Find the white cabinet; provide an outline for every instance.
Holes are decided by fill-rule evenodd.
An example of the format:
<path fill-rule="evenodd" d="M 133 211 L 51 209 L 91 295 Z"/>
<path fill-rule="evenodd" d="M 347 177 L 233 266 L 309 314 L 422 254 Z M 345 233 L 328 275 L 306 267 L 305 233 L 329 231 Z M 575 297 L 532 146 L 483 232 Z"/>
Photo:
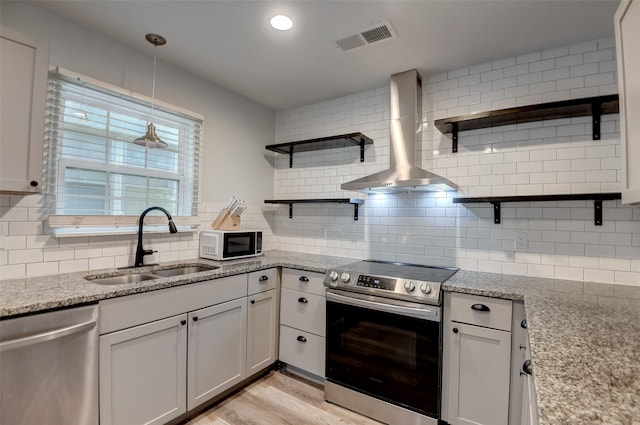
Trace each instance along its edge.
<path fill-rule="evenodd" d="M 443 418 L 451 425 L 507 425 L 509 420 L 509 400 L 511 344 L 511 301 L 495 299 L 473 295 L 445 293 L 445 300 L 443 388 Z"/>
<path fill-rule="evenodd" d="M 230 277 L 107 300 L 100 302 L 100 424 L 108 425 L 164 424 L 221 393 L 246 378 L 246 359 L 247 275 L 239 275 Z"/>
<path fill-rule="evenodd" d="M 163 424 L 186 412 L 187 317 L 183 314 L 100 336 L 100 421 L 101 425 Z"/>
<path fill-rule="evenodd" d="M 622 199 L 623 204 L 640 203 L 640 169 L 637 165 L 640 161 L 640 122 L 637 118 L 640 114 L 640 43 L 640 0 L 623 0 L 618 9 L 614 20 L 616 35 L 618 78 L 620 105 L 620 129 L 622 153 L 623 186 Z"/>
<path fill-rule="evenodd" d="M 534 383 L 533 366 L 531 362 L 530 346 L 525 313 L 524 304 L 519 302 L 513 302 L 512 348 L 512 366 L 510 410 L 510 425 L 539 425 L 539 419 L 537 401 L 537 396 Z"/>
<path fill-rule="evenodd" d="M 324 274 L 284 268 L 282 274 L 282 289 L 280 311 L 280 331 L 279 354 L 280 360 L 304 372 L 323 378 L 325 371 L 325 329 L 326 323 L 325 288 L 323 284 Z"/>
<path fill-rule="evenodd" d="M 248 300 L 247 325 L 247 377 L 251 376 L 257 373 L 276 362 L 278 355 L 277 351 L 278 311 L 278 274 L 276 268 L 248 274 L 248 289 L 249 293 Z"/>
<path fill-rule="evenodd" d="M 247 310 L 246 297 L 188 313 L 189 328 L 188 343 L 187 409 L 190 410 L 205 402 L 242 381 L 246 376 L 246 318 Z"/>
<path fill-rule="evenodd" d="M 278 300 L 278 270 L 274 268 L 267 270 L 107 300 L 100 303 L 100 405 L 101 425 L 163 424 L 209 401 L 271 365 L 277 361 Z"/>
<path fill-rule="evenodd" d="M 0 51 L 2 55 L 0 66 L 0 124 L 0 193 L 40 193 L 42 188 L 43 151 L 47 76 L 49 53 L 48 43 L 24 35 L 5 27 L 0 27 Z"/>
<path fill-rule="evenodd" d="M 537 401 L 537 396 L 534 381 L 534 375 L 525 374 L 523 382 L 523 393 L 522 404 L 523 408 L 522 412 L 521 425 L 539 425 L 539 413 Z"/>
<path fill-rule="evenodd" d="M 513 301 L 513 308 L 511 342 L 511 369 L 510 392 L 509 415 L 509 425 L 520 425 L 523 413 L 523 385 L 526 380 L 526 376 L 522 369 L 524 362 L 529 358 L 527 353 L 528 345 L 528 338 L 525 309 L 523 303 Z"/>

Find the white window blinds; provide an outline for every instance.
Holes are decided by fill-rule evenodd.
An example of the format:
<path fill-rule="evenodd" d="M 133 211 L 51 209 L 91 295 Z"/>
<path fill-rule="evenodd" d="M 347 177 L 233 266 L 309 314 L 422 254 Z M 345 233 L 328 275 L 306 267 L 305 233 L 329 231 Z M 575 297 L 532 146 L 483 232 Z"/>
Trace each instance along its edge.
<path fill-rule="evenodd" d="M 199 142 L 202 128 L 202 120 L 163 106 L 155 107 L 152 116 L 149 102 L 75 78 L 50 71 L 47 111 L 45 168 L 47 193 L 54 195 L 54 215 L 138 215 L 149 206 L 159 206 L 178 216 L 197 216 Z M 169 145 L 167 149 L 150 149 L 132 143 L 134 139 L 146 133 L 146 122 L 154 122 L 159 137 Z"/>

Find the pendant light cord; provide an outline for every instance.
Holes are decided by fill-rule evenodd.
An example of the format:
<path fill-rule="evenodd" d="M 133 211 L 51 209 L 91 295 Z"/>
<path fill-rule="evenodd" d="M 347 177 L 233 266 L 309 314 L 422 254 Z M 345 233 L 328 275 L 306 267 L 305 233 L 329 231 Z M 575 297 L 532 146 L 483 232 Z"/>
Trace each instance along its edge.
<path fill-rule="evenodd" d="M 154 43 L 154 60 L 153 69 L 152 88 L 152 92 L 151 113 L 151 117 L 153 120 L 154 114 L 155 92 L 156 77 L 157 55 L 157 44 Z"/>

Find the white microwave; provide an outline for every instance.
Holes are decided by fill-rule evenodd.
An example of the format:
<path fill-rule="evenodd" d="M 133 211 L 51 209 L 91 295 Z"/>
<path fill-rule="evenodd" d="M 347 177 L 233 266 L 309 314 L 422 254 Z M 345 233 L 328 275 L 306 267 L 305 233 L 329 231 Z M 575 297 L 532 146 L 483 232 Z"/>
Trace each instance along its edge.
<path fill-rule="evenodd" d="M 262 255 L 262 231 L 254 231 L 256 230 L 244 231 L 209 230 L 200 232 L 199 241 L 199 257 L 207 259 L 218 260 L 218 261 L 252 257 Z"/>

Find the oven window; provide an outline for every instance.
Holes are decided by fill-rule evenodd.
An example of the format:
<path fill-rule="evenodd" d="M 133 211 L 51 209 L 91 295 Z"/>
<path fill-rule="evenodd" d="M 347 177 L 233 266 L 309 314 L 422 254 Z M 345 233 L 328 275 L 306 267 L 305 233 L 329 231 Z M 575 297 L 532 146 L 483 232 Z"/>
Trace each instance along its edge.
<path fill-rule="evenodd" d="M 440 323 L 429 321 L 332 302 L 327 302 L 327 344 L 326 371 L 327 379 L 335 383 L 406 408 L 434 417 L 439 416 L 440 376 Z"/>

